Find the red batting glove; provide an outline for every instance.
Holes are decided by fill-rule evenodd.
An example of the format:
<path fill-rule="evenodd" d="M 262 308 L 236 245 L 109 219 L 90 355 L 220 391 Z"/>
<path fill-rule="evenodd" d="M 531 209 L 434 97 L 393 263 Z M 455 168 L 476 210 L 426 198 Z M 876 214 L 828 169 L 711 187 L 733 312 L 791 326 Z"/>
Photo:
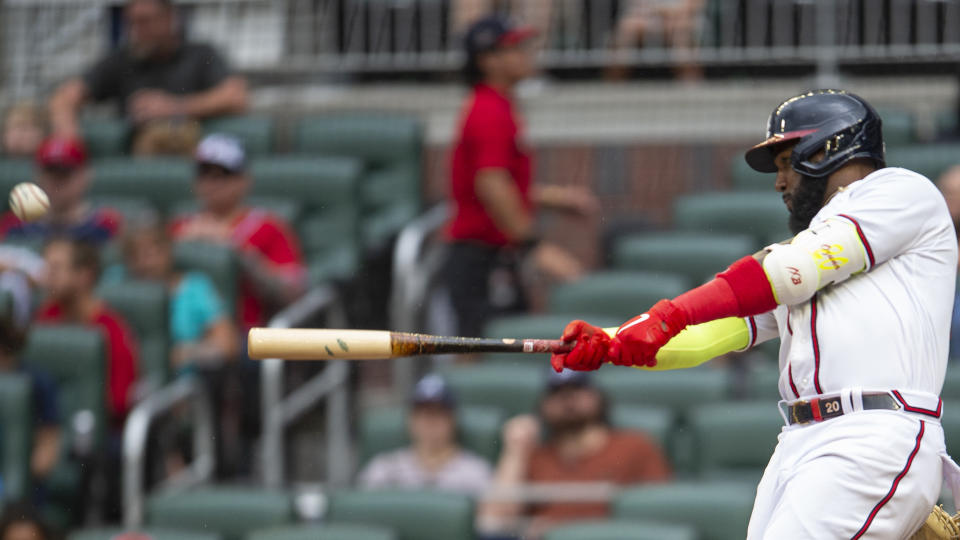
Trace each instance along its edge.
<path fill-rule="evenodd" d="M 590 371 L 598 369 L 606 359 L 611 342 L 611 338 L 600 328 L 589 324 L 581 320 L 576 320 L 569 323 L 565 328 L 561 339 L 565 342 L 574 343 L 573 349 L 567 353 L 553 354 L 551 358 L 551 364 L 555 371 L 559 373 L 565 368 L 578 371 Z"/>
<path fill-rule="evenodd" d="M 661 300 L 646 312 L 634 318 L 622 325 L 610 344 L 606 361 L 619 365 L 634 366 L 656 366 L 656 353 L 671 339 L 682 331 L 688 325 L 686 312 L 669 300 Z"/>

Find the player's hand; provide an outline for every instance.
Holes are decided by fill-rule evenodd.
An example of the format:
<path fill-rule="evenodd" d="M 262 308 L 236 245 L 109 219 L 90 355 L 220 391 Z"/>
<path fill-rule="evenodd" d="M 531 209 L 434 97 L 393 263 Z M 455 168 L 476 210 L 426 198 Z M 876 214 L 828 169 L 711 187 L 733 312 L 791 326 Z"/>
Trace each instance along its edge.
<path fill-rule="evenodd" d="M 656 366 L 656 354 L 667 342 L 682 331 L 687 325 L 687 316 L 684 311 L 668 300 L 661 300 L 646 312 L 634 318 L 622 325 L 610 344 L 607 361 L 618 365 L 639 366 Z"/>
<path fill-rule="evenodd" d="M 565 368 L 577 371 L 589 371 L 598 369 L 608 356 L 608 350 L 612 341 L 603 329 L 589 324 L 581 320 L 576 320 L 569 323 L 564 330 L 562 337 L 562 341 L 574 344 L 573 349 L 567 353 L 553 354 L 551 358 L 551 364 L 555 371 L 560 372 Z"/>

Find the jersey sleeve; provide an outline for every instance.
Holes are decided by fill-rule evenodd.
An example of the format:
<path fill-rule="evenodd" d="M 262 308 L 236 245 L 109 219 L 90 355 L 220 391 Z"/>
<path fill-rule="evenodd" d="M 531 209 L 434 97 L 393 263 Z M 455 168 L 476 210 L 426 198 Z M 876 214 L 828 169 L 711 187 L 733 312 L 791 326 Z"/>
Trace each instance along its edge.
<path fill-rule="evenodd" d="M 776 319 L 772 311 L 762 314 L 748 317 L 744 319 L 748 330 L 748 344 L 745 350 L 775 338 L 779 338 L 779 330 Z"/>
<path fill-rule="evenodd" d="M 829 219 L 838 219 L 846 221 L 853 225 L 867 255 L 865 272 L 910 249 L 923 235 L 931 218 L 945 211 L 942 197 L 934 186 L 925 178 L 905 172 L 901 174 L 891 172 L 881 177 L 869 180 L 865 185 L 857 187 L 859 192 L 854 194 L 846 204 L 841 205 Z"/>

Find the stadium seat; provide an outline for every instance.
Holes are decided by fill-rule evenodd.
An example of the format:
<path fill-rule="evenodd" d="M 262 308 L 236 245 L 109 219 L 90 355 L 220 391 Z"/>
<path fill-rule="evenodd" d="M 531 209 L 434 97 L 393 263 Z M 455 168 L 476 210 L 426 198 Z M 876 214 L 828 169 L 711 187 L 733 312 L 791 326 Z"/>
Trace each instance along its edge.
<path fill-rule="evenodd" d="M 407 430 L 407 420 L 408 410 L 395 407 L 385 407 L 369 410 L 363 413 L 360 423 L 359 433 L 360 447 L 360 462 L 364 464 L 376 455 L 382 452 L 398 449 L 410 445 Z M 499 409 L 491 407 L 463 406 L 457 412 L 458 437 L 463 447 L 492 463 L 496 462 L 500 449 L 500 433 L 502 424 L 505 419 L 503 414 Z"/>
<path fill-rule="evenodd" d="M 122 156 L 127 153 L 128 145 L 129 128 L 126 121 L 116 118 L 86 118 L 81 121 L 81 127 L 82 137 L 89 155 L 93 158 L 101 158 Z"/>
<path fill-rule="evenodd" d="M 624 322 L 623 318 L 608 316 L 597 316 L 584 313 L 563 314 L 512 315 L 494 318 L 486 324 L 483 332 L 484 337 L 499 338 L 519 338 L 556 339 L 560 338 L 566 325 L 572 320 L 585 318 L 593 324 L 603 327 L 615 327 Z M 490 362 L 501 363 L 521 363 L 526 364 L 531 362 L 531 355 L 523 353 L 498 353 L 486 355 L 483 360 Z"/>
<path fill-rule="evenodd" d="M 653 520 L 666 523 L 676 523 L 695 527 L 701 540 L 741 540 L 745 537 L 755 495 L 755 486 L 740 482 L 676 482 L 671 484 L 647 486 L 626 490 L 615 498 L 612 505 L 612 515 L 618 519 L 632 519 Z"/>
<path fill-rule="evenodd" d="M 748 397 L 753 400 L 771 400 L 775 402 L 781 399 L 779 391 L 779 383 L 780 373 L 778 365 L 775 359 L 768 360 L 754 363 L 747 372 L 746 391 Z"/>
<path fill-rule="evenodd" d="M 18 183 L 32 181 L 34 176 L 32 160 L 20 158 L 5 158 L 0 155 L 0 193 L 8 194 L 13 187 Z M 3 196 L 0 208 L 8 209 L 8 196 Z"/>
<path fill-rule="evenodd" d="M 893 167 L 902 167 L 916 172 L 935 182 L 948 169 L 960 163 L 960 144 L 954 143 L 938 143 L 932 144 L 902 146 L 889 149 L 886 156 L 887 165 Z"/>
<path fill-rule="evenodd" d="M 0 474 L 3 480 L 3 499 L 10 501 L 18 500 L 31 495 L 31 475 L 30 468 L 33 439 L 33 408 L 32 381 L 28 375 L 14 373 L 0 374 L 0 440 Z"/>
<path fill-rule="evenodd" d="M 100 195 L 90 197 L 90 202 L 94 207 L 111 209 L 121 214 L 125 222 L 132 222 L 136 223 L 151 219 L 157 218 L 158 210 L 146 197 Z"/>
<path fill-rule="evenodd" d="M 594 376 L 596 384 L 605 391 L 613 403 L 652 405 L 667 407 L 679 413 L 699 404 L 723 401 L 729 397 L 729 374 L 728 370 L 704 366 L 688 369 L 664 371 L 655 371 L 609 365 L 597 371 Z"/>
<path fill-rule="evenodd" d="M 418 119 L 408 116 L 361 113 L 351 114 L 344 113 L 305 118 L 298 124 L 294 145 L 297 151 L 304 153 L 353 157 L 362 160 L 365 166 L 365 173 L 360 193 L 363 206 L 361 233 L 365 248 L 377 247 L 419 213 L 421 202 L 423 129 Z"/>
<path fill-rule="evenodd" d="M 129 197 L 146 198 L 162 212 L 168 212 L 173 205 L 182 200 L 192 198 L 192 188 L 193 170 L 189 160 L 174 158 L 111 158 L 95 161 L 92 166 L 93 178 L 90 192 L 92 196 L 107 195 L 117 197 Z"/>
<path fill-rule="evenodd" d="M 397 540 L 395 533 L 388 528 L 370 525 L 351 524 L 325 523 L 321 525 L 306 525 L 274 528 L 256 531 L 247 535 L 245 540 Z"/>
<path fill-rule="evenodd" d="M 908 110 L 892 108 L 879 108 L 877 112 L 880 116 L 882 120 L 882 129 L 884 142 L 888 148 L 895 148 L 911 144 L 916 142 L 916 130 L 915 119 L 912 113 Z"/>
<path fill-rule="evenodd" d="M 560 526 L 551 530 L 544 536 L 544 540 L 694 540 L 698 540 L 696 528 L 688 525 L 672 524 L 664 524 L 653 521 L 605 520 L 591 520 L 576 522 Z"/>
<path fill-rule="evenodd" d="M 784 422 L 778 411 L 776 403 L 771 400 L 756 401 L 715 403 L 700 406 L 688 412 L 688 422 L 694 436 L 699 454 L 699 470 L 702 476 L 718 478 L 731 477 L 739 473 L 746 473 L 758 478 L 772 454 Z"/>
<path fill-rule="evenodd" d="M 948 366 L 941 394 L 942 399 L 947 400 L 956 400 L 960 401 L 960 364 L 956 363 L 958 359 L 952 359 Z"/>
<path fill-rule="evenodd" d="M 656 441 L 667 452 L 672 444 L 671 437 L 677 419 L 675 412 L 668 408 L 648 405 L 618 404 L 614 403 L 610 409 L 610 423 L 614 428 L 639 431 L 648 435 Z"/>
<path fill-rule="evenodd" d="M 396 531 L 398 540 L 474 540 L 474 505 L 468 496 L 444 492 L 399 490 L 395 491 L 352 491 L 347 490 L 331 493 L 327 518 L 332 522 L 376 524 Z"/>
<path fill-rule="evenodd" d="M 559 285 L 552 290 L 549 300 L 549 311 L 553 313 L 584 313 L 593 316 L 610 316 L 624 321 L 642 313 L 660 299 L 678 296 L 689 289 L 691 284 L 684 276 L 647 272 L 610 271 L 591 274 L 575 282 Z"/>
<path fill-rule="evenodd" d="M 753 236 L 758 243 L 763 242 L 773 234 L 779 232 L 782 239 L 792 237 L 788 229 L 788 212 L 779 193 L 772 191 L 768 193 L 738 192 L 724 193 L 720 192 L 681 196 L 674 202 L 674 222 L 677 228 L 687 231 L 744 234 Z"/>
<path fill-rule="evenodd" d="M 731 182 L 734 189 L 738 191 L 746 191 L 769 192 L 774 191 L 775 181 L 775 175 L 771 173 L 761 173 L 751 168 L 746 162 L 742 154 L 737 154 L 732 158 L 731 167 Z"/>
<path fill-rule="evenodd" d="M 244 116 L 230 116 L 210 119 L 205 121 L 203 127 L 204 134 L 221 133 L 233 136 L 241 140 L 248 155 L 262 155 L 270 153 L 273 147 L 274 131 L 274 120 L 268 116 L 258 115 L 246 115 Z"/>
<path fill-rule="evenodd" d="M 182 271 L 193 270 L 205 273 L 215 285 L 224 302 L 224 306 L 236 306 L 238 301 L 239 265 L 236 255 L 231 247 L 201 242 L 179 242 L 174 245 L 174 266 Z"/>
<path fill-rule="evenodd" d="M 160 282 L 128 280 L 110 284 L 99 288 L 98 293 L 103 300 L 123 317 L 135 333 L 138 339 L 140 356 L 140 377 L 148 379 L 151 389 L 158 389 L 167 382 L 169 371 L 169 310 L 166 286 Z"/>
<path fill-rule="evenodd" d="M 246 203 L 251 207 L 264 210 L 293 227 L 295 227 L 303 212 L 302 205 L 295 200 L 283 197 L 267 197 L 253 196 L 247 198 Z M 200 211 L 200 203 L 194 199 L 177 202 L 170 210 L 170 215 L 174 217 L 188 216 Z"/>
<path fill-rule="evenodd" d="M 242 540 L 245 535 L 253 531 L 270 527 L 288 525 L 294 521 L 294 506 L 292 496 L 286 492 L 234 487 L 208 487 L 182 493 L 163 493 L 149 497 L 146 507 L 146 522 L 149 527 L 181 529 L 202 532 L 214 532 L 223 536 L 223 540 Z"/>
<path fill-rule="evenodd" d="M 669 232 L 627 236 L 617 241 L 613 248 L 613 260 L 615 268 L 643 271 L 660 272 L 686 277 L 692 285 L 699 285 L 725 269 L 734 261 L 746 255 L 756 252 L 760 246 L 753 236 L 696 233 L 686 232 Z"/>
<path fill-rule="evenodd" d="M 151 540 L 223 540 L 219 534 L 208 532 L 200 532 L 171 529 L 163 529 L 147 528 L 138 531 Z M 114 540 L 125 529 L 115 528 L 96 528 L 92 529 L 83 529 L 72 532 L 67 536 L 67 540 Z"/>
<path fill-rule="evenodd" d="M 546 362 L 529 362 L 525 364 L 479 364 L 468 366 L 452 366 L 443 370 L 443 374 L 455 392 L 460 405 L 500 408 L 508 419 L 515 415 L 533 412 L 544 388 L 548 368 Z"/>
<path fill-rule="evenodd" d="M 960 454 L 960 400 L 956 399 L 947 400 L 945 399 L 943 403 L 943 411 L 940 423 L 944 431 L 946 446 L 948 453 L 955 456 Z"/>

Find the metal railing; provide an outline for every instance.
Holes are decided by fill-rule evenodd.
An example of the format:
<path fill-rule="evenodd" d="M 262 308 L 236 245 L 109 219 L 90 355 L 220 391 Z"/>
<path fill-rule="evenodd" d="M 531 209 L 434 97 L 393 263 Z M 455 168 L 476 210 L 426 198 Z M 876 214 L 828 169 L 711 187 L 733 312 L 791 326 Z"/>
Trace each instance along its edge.
<path fill-rule="evenodd" d="M 352 474 L 352 464 L 349 419 L 348 363 L 343 361 L 327 362 L 324 371 L 284 397 L 285 361 L 281 359 L 262 360 L 261 369 L 263 434 L 262 445 L 262 483 L 269 488 L 279 488 L 284 484 L 286 469 L 285 431 L 287 427 L 326 398 L 326 476 L 328 484 L 335 486 L 347 484 Z M 331 286 L 322 286 L 312 290 L 301 299 L 283 310 L 271 319 L 269 326 L 273 328 L 291 328 L 299 326 L 321 314 L 325 314 L 327 327 L 344 327 L 346 318 L 337 292 Z"/>
<path fill-rule="evenodd" d="M 433 207 L 403 228 L 398 237 L 394 248 L 390 310 L 390 325 L 393 330 L 413 332 L 422 331 L 423 315 L 435 276 L 443 262 L 443 251 L 436 249 L 429 249 L 429 240 L 449 219 L 451 208 L 448 203 L 442 203 Z M 395 390 L 399 396 L 405 396 L 413 386 L 416 368 L 416 358 L 407 357 L 393 359 L 393 381 Z"/>
<path fill-rule="evenodd" d="M 129 528 L 137 528 L 144 523 L 145 492 L 144 479 L 147 444 L 149 430 L 157 418 L 184 402 L 189 402 L 192 408 L 193 432 L 193 461 L 180 473 L 161 482 L 158 489 L 180 490 L 204 483 L 212 477 L 215 468 L 214 427 L 213 411 L 208 393 L 201 380 L 195 377 L 180 377 L 170 384 L 152 393 L 142 401 L 130 412 L 123 430 L 123 478 L 122 482 L 123 504 L 123 524 Z"/>

